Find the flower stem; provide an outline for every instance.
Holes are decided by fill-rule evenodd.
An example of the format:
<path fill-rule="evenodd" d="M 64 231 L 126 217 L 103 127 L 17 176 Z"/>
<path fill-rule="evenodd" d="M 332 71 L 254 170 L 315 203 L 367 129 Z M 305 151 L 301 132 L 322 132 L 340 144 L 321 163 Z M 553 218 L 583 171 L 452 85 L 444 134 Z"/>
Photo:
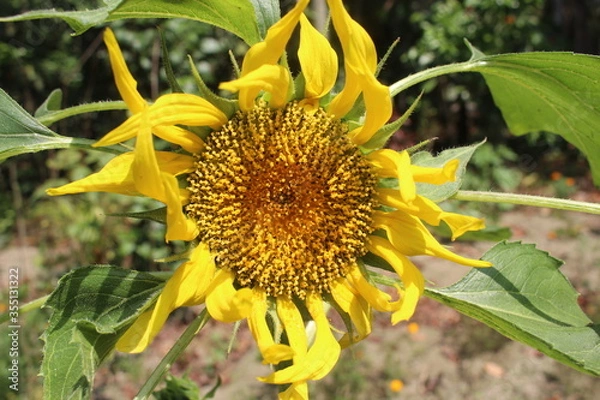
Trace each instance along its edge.
<path fill-rule="evenodd" d="M 389 86 L 389 89 L 392 97 L 400 93 L 408 88 L 425 81 L 442 75 L 464 72 L 471 72 L 477 68 L 477 67 L 482 65 L 482 62 L 475 60 L 469 60 L 469 61 L 444 65 L 427 69 L 408 76 L 400 80 Z"/>
<path fill-rule="evenodd" d="M 127 107 L 124 101 L 103 101 L 101 102 L 96 102 L 84 104 L 50 112 L 37 118 L 39 122 L 46 126 L 49 126 L 58 121 L 67 118 L 77 115 L 87 113 L 100 111 L 119 110 L 126 110 Z"/>
<path fill-rule="evenodd" d="M 191 342 L 200 329 L 207 323 L 210 318 L 210 316 L 205 308 L 187 328 L 154 370 L 146 382 L 139 391 L 134 400 L 147 400 L 156 386 L 160 382 L 164 375 L 174 362 L 183 352 Z"/>
<path fill-rule="evenodd" d="M 27 303 L 22 306 L 18 309 L 19 314 L 24 314 L 34 310 L 40 309 L 49 297 L 51 295 L 47 295 L 31 301 Z M 11 313 L 7 312 L 0 315 L 0 324 L 4 323 L 10 320 L 10 314 Z"/>
<path fill-rule="evenodd" d="M 540 207 L 594 214 L 600 215 L 600 204 L 576 201 L 567 199 L 554 198 L 520 194 L 491 192 L 469 191 L 459 191 L 451 197 L 456 200 L 480 202 L 504 203 Z"/>

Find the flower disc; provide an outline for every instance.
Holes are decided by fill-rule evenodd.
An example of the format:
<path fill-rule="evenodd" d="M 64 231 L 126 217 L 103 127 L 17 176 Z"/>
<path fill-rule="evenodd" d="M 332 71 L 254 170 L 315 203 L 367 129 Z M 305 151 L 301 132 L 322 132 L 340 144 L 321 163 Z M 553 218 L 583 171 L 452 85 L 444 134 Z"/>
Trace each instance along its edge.
<path fill-rule="evenodd" d="M 196 222 L 200 231 L 200 240 L 207 243 L 215 255 L 218 266 L 233 271 L 240 287 L 260 287 L 272 296 L 296 297 L 304 299 L 309 292 L 328 293 L 332 281 L 345 275 L 357 258 L 366 254 L 366 238 L 371 232 L 372 212 L 375 206 L 375 185 L 377 181 L 369 163 L 347 137 L 345 125 L 322 110 L 307 111 L 297 103 L 290 103 L 284 109 L 273 110 L 260 105 L 247 112 L 238 112 L 221 130 L 211 133 L 207 140 L 205 149 L 197 155 L 196 169 L 188 178 L 191 195 L 186 211 Z"/>

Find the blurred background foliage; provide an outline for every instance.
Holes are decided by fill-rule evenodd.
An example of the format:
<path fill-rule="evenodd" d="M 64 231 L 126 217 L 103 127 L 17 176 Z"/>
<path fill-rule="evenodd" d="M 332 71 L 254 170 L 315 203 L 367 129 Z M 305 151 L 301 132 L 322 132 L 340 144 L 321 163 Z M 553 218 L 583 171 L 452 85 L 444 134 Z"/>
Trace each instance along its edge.
<path fill-rule="evenodd" d="M 0 164 L 0 249 L 16 246 L 33 246 L 39 250 L 43 276 L 36 282 L 24 283 L 21 289 L 27 296 L 36 297 L 50 292 L 58 276 L 74 267 L 94 263 L 108 263 L 144 270 L 166 268 L 153 261 L 184 250 L 182 243 L 164 244 L 164 227 L 153 222 L 115 217 L 109 214 L 149 210 L 160 206 L 151 200 L 99 193 L 49 198 L 43 189 L 83 177 L 98 169 L 108 160 L 105 154 L 65 150 L 45 152 L 17 157 Z M 407 75 L 436 65 L 467 60 L 470 56 L 464 38 L 486 54 L 529 51 L 571 51 L 600 54 L 600 0 L 468 0 L 380 1 L 346 0 L 350 13 L 372 35 L 381 57 L 396 38 L 400 39 L 380 75 L 381 81 L 390 84 Z M 568 196 L 575 190 L 591 188 L 587 164 L 578 151 L 559 137 L 542 132 L 522 137 L 511 136 L 492 100 L 482 78 L 474 73 L 437 78 L 418 88 L 413 88 L 395 98 L 397 114 L 403 113 L 423 89 L 426 93 L 416 112 L 394 137 L 389 146 L 399 149 L 436 136 L 433 150 L 471 143 L 487 138 L 487 143 L 474 155 L 464 189 L 542 191 L 546 194 Z M 0 24 L 0 87 L 32 114 L 55 88 L 63 91 L 63 107 L 94 101 L 119 99 L 102 40 L 102 28 L 92 29 L 79 36 L 72 36 L 68 26 L 59 19 Z M 186 20 L 137 20 L 112 23 L 130 69 L 138 81 L 138 89 L 146 98 L 155 98 L 169 90 L 162 66 L 159 27 L 164 32 L 172 64 L 179 83 L 186 92 L 197 92 L 187 60 L 188 53 L 208 85 L 216 89 L 218 82 L 230 79 L 232 72 L 229 51 L 240 61 L 247 47 L 231 34 L 210 26 Z M 97 139 L 124 121 L 125 113 L 114 111 L 86 115 L 61 121 L 50 128 L 63 135 Z M 36 9 L 53 8 L 68 10 L 93 8 L 102 2 L 89 0 L 4 0 L 0 4 L 0 16 L 9 16 Z M 36 379 L 39 353 L 29 353 L 22 366 L 23 381 Z M 36 332 L 29 330 L 27 342 L 36 342 Z M 282 10 L 290 8 L 293 0 L 282 0 Z M 483 210 L 489 218 L 496 210 L 488 207 Z M 31 399 L 39 393 L 29 391 Z"/>

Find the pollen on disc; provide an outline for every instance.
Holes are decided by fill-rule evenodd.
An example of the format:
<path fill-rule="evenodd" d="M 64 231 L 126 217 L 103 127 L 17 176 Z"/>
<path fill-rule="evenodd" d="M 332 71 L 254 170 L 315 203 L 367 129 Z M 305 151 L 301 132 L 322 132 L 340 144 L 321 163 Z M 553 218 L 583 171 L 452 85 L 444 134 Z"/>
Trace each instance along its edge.
<path fill-rule="evenodd" d="M 309 292 L 329 292 L 331 282 L 344 276 L 357 259 L 366 253 L 365 241 L 372 230 L 372 211 L 376 207 L 375 194 L 376 179 L 370 165 L 356 146 L 347 139 L 345 126 L 321 109 L 309 112 L 297 103 L 290 103 L 284 109 L 273 110 L 261 104 L 249 111 L 237 113 L 221 130 L 211 133 L 202 152 L 196 154 L 196 170 L 188 177 L 188 189 L 191 195 L 186 211 L 196 222 L 200 231 L 199 239 L 209 245 L 219 267 L 233 271 L 240 287 L 260 287 L 273 297 L 284 296 L 304 299 Z"/>

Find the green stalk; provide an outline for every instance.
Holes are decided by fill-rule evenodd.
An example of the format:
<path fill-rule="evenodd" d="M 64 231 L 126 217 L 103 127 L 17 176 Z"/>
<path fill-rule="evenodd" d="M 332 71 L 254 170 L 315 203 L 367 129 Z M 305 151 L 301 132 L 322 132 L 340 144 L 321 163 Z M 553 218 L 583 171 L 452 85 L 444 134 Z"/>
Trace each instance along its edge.
<path fill-rule="evenodd" d="M 25 314 L 33 310 L 40 309 L 49 297 L 51 295 L 47 295 L 40 298 L 31 301 L 27 303 L 20 307 L 19 307 L 18 311 L 19 315 Z M 10 320 L 10 312 L 7 312 L 0 315 L 0 324 L 4 323 Z"/>
<path fill-rule="evenodd" d="M 46 126 L 49 126 L 60 120 L 81 114 L 101 111 L 118 110 L 126 110 L 127 106 L 124 101 L 104 101 L 102 102 L 97 102 L 84 104 L 50 112 L 37 118 L 39 122 Z"/>
<path fill-rule="evenodd" d="M 459 191 L 451 198 L 456 200 L 478 202 L 502 203 L 522 205 L 571 211 L 600 215 L 600 204 L 570 200 L 568 199 L 552 198 L 540 196 L 506 193 L 472 191 Z"/>
<path fill-rule="evenodd" d="M 187 328 L 152 373 L 146 382 L 139 391 L 134 400 L 148 400 L 154 389 L 162 379 L 165 374 L 176 360 L 185 350 L 202 327 L 207 323 L 210 318 L 210 316 L 205 308 Z"/>
<path fill-rule="evenodd" d="M 406 77 L 389 86 L 389 89 L 392 97 L 405 90 L 408 88 L 425 81 L 442 75 L 465 72 L 470 72 L 483 63 L 475 60 L 469 60 L 469 61 L 444 65 L 424 70 Z"/>

